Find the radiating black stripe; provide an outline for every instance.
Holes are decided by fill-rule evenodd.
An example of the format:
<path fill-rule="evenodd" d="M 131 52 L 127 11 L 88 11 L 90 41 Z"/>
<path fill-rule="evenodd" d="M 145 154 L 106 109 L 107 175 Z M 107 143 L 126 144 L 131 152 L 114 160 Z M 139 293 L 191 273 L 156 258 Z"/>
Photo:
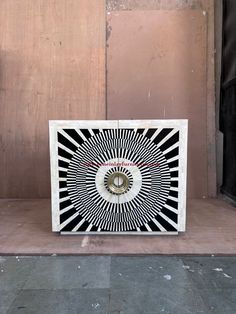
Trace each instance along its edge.
<path fill-rule="evenodd" d="M 168 164 L 169 168 L 174 168 L 179 166 L 179 162 L 178 159 L 169 163 Z"/>
<path fill-rule="evenodd" d="M 165 157 L 167 160 L 179 155 L 179 147 L 176 147 L 176 148 L 172 150 L 166 154 L 165 153 Z"/>
<path fill-rule="evenodd" d="M 171 181 L 170 183 L 171 187 L 178 187 L 178 181 Z"/>
<path fill-rule="evenodd" d="M 146 227 L 144 225 L 140 227 L 139 227 L 141 231 L 148 231 Z"/>
<path fill-rule="evenodd" d="M 150 139 L 156 131 L 158 129 L 151 128 L 149 129 L 148 130 L 145 136 L 146 137 Z"/>
<path fill-rule="evenodd" d="M 71 201 L 69 200 L 67 200 L 65 201 L 61 203 L 60 202 L 59 208 L 60 206 L 60 210 L 61 210 L 71 205 Z"/>
<path fill-rule="evenodd" d="M 137 132 L 138 134 L 142 134 L 143 133 L 145 129 L 143 128 L 144 129 L 139 128 L 141 129 L 137 129 Z"/>
<path fill-rule="evenodd" d="M 90 223 L 87 221 L 85 221 L 79 228 L 77 231 L 86 231 L 86 230 L 88 227 Z"/>
<path fill-rule="evenodd" d="M 71 208 L 71 209 L 60 215 L 60 224 L 61 224 L 77 212 L 75 208 Z"/>
<path fill-rule="evenodd" d="M 178 171 L 172 171 L 171 173 L 170 171 L 171 177 L 175 178 L 173 177 L 178 177 Z"/>
<path fill-rule="evenodd" d="M 172 200 L 168 199 L 167 198 L 166 204 L 176 209 L 178 209 L 178 203 Z"/>
<path fill-rule="evenodd" d="M 93 226 L 90 231 L 93 232 L 97 231 L 99 229 L 97 228 L 99 227 Z"/>
<path fill-rule="evenodd" d="M 59 181 L 59 188 L 66 188 L 66 186 L 67 188 L 66 181 Z"/>
<path fill-rule="evenodd" d="M 149 221 L 148 223 L 149 227 L 153 230 L 152 231 L 156 232 L 161 231 L 153 221 Z"/>
<path fill-rule="evenodd" d="M 65 137 L 60 133 L 58 131 L 58 142 L 60 143 L 71 150 L 75 152 L 76 152 L 77 148 L 77 146 L 76 146 Z"/>
<path fill-rule="evenodd" d="M 66 162 L 61 160 L 58 160 L 58 165 L 59 167 L 68 168 L 69 164 L 69 163 Z"/>
<path fill-rule="evenodd" d="M 167 136 L 173 129 L 171 128 L 163 128 L 165 129 L 161 129 L 163 130 L 157 135 L 153 141 L 156 145 L 157 144 Z"/>
<path fill-rule="evenodd" d="M 88 139 L 92 136 L 88 129 L 80 129 L 80 130 L 86 138 L 87 139 Z"/>
<path fill-rule="evenodd" d="M 59 147 L 58 150 L 58 155 L 65 158 L 70 159 L 71 159 L 73 155 L 71 154 Z"/>
<path fill-rule="evenodd" d="M 99 134 L 99 129 L 92 129 L 93 133 L 95 134 Z"/>
<path fill-rule="evenodd" d="M 168 231 L 177 231 L 176 228 L 175 228 L 164 219 L 160 216 L 158 215 L 154 218 Z"/>
<path fill-rule="evenodd" d="M 60 231 L 72 231 L 74 227 L 76 227 L 77 224 L 82 220 L 82 216 L 79 215 L 77 216 L 69 223 Z"/>
<path fill-rule="evenodd" d="M 72 138 L 80 145 L 81 145 L 85 142 L 84 141 L 81 136 L 77 133 L 75 129 L 64 129 L 65 132 Z"/>
<path fill-rule="evenodd" d="M 172 146 L 179 141 L 179 131 L 178 131 L 167 140 L 159 147 L 161 151 L 165 151 L 167 149 Z"/>
<path fill-rule="evenodd" d="M 175 191 L 170 190 L 169 193 L 170 196 L 178 198 L 178 193 L 179 192 Z"/>
<path fill-rule="evenodd" d="M 68 191 L 61 191 L 63 192 L 59 192 L 59 197 L 62 198 L 69 196 L 68 195 Z"/>
<path fill-rule="evenodd" d="M 59 177 L 62 178 L 66 178 L 67 176 L 67 172 L 63 171 L 59 171 Z"/>
<path fill-rule="evenodd" d="M 164 214 L 174 222 L 177 224 L 178 220 L 178 215 L 175 213 L 164 207 L 163 207 L 161 211 L 163 214 Z"/>

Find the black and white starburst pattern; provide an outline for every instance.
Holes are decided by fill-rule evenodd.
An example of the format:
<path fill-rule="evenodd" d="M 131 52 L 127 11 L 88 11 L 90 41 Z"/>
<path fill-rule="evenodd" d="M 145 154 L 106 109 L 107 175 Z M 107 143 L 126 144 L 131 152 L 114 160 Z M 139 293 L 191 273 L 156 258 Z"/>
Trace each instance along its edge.
<path fill-rule="evenodd" d="M 145 232 L 178 231 L 179 175 L 179 150 L 180 134 L 178 128 L 127 128 L 107 129 L 61 128 L 57 130 L 58 175 L 59 193 L 59 230 L 65 232 Z M 114 173 L 120 173 L 127 177 L 127 187 L 124 192 L 117 194 L 109 190 L 108 179 Z"/>

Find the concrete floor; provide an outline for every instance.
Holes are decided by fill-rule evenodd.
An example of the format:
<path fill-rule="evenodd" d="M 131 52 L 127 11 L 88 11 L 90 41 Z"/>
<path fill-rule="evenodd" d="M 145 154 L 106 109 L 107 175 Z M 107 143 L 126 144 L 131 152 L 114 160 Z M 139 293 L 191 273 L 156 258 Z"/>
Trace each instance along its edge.
<path fill-rule="evenodd" d="M 155 256 L 135 257 L 119 256 L 62 256 L 12 257 L 1 256 L 0 261 L 0 314 L 17 314 L 88 314 L 92 313 L 103 314 L 156 314 L 163 313 L 184 314 L 205 313 L 232 314 L 236 313 L 236 257 L 206 257 L 197 256 L 193 257 Z"/>
<path fill-rule="evenodd" d="M 0 200 L 0 254 L 22 254 L 27 255 L 42 254 L 96 254 L 236 254 L 236 208 L 221 200 L 216 199 L 194 200 L 189 200 L 187 204 L 187 232 L 176 236 L 67 236 L 63 236 L 51 232 L 51 223 L 50 200 Z"/>

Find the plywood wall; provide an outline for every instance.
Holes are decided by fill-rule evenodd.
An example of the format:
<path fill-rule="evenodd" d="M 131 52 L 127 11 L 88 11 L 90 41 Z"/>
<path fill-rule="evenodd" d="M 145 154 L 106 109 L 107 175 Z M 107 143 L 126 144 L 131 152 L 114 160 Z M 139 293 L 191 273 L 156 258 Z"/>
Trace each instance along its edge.
<path fill-rule="evenodd" d="M 103 0 L 46 0 L 0 0 L 0 7 L 0 166 L 0 197 L 15 198 L 34 198 L 50 196 L 50 184 L 48 138 L 48 119 L 105 119 L 105 39 L 105 9 Z"/>
<path fill-rule="evenodd" d="M 109 0 L 107 6 L 107 107 L 108 119 L 189 119 L 188 164 L 188 196 L 192 198 L 203 198 L 215 195 L 216 183 L 215 177 L 214 126 L 214 98 L 212 94 L 214 90 L 213 56 L 213 44 L 214 34 L 210 24 L 213 4 L 208 1 L 154 1 L 126 2 L 122 0 Z"/>
<path fill-rule="evenodd" d="M 208 0 L 127 0 L 107 0 L 107 51 L 105 51 L 105 0 L 0 0 L 0 198 L 33 198 L 50 196 L 50 183 L 48 137 L 48 119 L 59 119 L 152 118 L 190 118 L 189 165 L 188 187 L 190 197 L 215 196 L 216 182 L 215 178 L 214 61 L 214 0 Z M 106 52 L 107 56 L 107 109 L 105 105 L 105 58 Z M 156 12 L 163 14 L 159 21 L 151 16 Z M 133 77 L 137 82 L 132 82 Z"/>

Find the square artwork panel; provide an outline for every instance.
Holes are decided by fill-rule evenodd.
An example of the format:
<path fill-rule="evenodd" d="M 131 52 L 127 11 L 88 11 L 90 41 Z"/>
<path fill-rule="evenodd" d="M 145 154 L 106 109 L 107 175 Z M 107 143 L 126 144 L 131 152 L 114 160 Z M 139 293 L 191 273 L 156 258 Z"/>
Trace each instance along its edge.
<path fill-rule="evenodd" d="M 175 233 L 185 230 L 186 192 L 187 136 L 187 120 L 155 120 L 109 121 L 50 121 L 50 141 L 52 196 L 52 217 L 53 231 L 59 231 L 65 233 L 124 233 L 128 234 Z"/>

